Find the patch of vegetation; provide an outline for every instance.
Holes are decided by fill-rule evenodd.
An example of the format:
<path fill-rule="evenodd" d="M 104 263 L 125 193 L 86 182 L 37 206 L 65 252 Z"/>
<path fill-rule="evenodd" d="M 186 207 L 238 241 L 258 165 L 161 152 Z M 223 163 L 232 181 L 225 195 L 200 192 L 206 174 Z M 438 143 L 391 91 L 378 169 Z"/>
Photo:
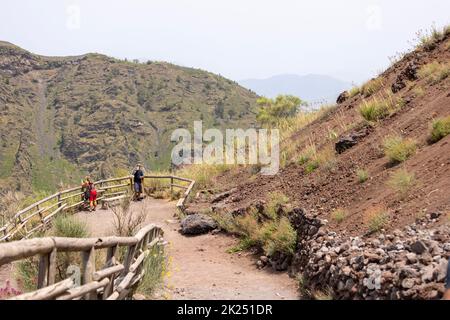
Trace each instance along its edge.
<path fill-rule="evenodd" d="M 280 120 L 294 117 L 300 111 L 300 107 L 306 104 L 300 98 L 290 95 L 280 95 L 273 99 L 263 97 L 257 100 L 257 103 L 260 108 L 256 117 L 257 121 L 263 125 L 273 126 L 277 126 Z"/>
<path fill-rule="evenodd" d="M 449 26 L 445 26 L 442 30 L 438 30 L 435 26 L 432 26 L 431 29 L 427 30 L 422 30 L 416 33 L 417 41 L 417 47 L 419 48 L 423 48 L 426 50 L 431 50 L 436 47 L 436 43 L 444 39 L 447 34 L 448 36 L 449 30 Z"/>
<path fill-rule="evenodd" d="M 427 83 L 435 84 L 447 78 L 450 74 L 450 63 L 440 63 L 436 61 L 435 61 L 421 67 L 418 72 L 418 75 L 420 79 L 426 79 Z"/>
<path fill-rule="evenodd" d="M 164 275 L 166 274 L 168 267 L 168 263 L 166 255 L 163 246 L 154 246 L 150 251 L 149 255 L 145 258 L 144 262 L 143 267 L 145 273 L 138 286 L 137 291 L 138 292 L 146 296 L 150 297 L 154 295 L 155 291 L 161 287 L 163 283 Z"/>
<path fill-rule="evenodd" d="M 325 170 L 331 170 L 336 164 L 336 157 L 334 149 L 330 145 L 323 148 L 319 151 L 317 151 L 315 146 L 311 144 L 310 146 L 306 148 L 300 157 L 298 162 L 301 164 L 305 164 L 304 171 L 308 174 L 313 172 L 317 169 L 321 168 Z"/>
<path fill-rule="evenodd" d="M 423 97 L 425 95 L 425 91 L 422 86 L 418 86 L 413 89 L 413 94 L 414 92 L 415 97 Z"/>
<path fill-rule="evenodd" d="M 347 211 L 346 211 L 343 209 L 337 209 L 332 212 L 331 217 L 335 222 L 339 224 L 343 222 L 346 218 L 348 215 Z"/>
<path fill-rule="evenodd" d="M 351 88 L 348 93 L 349 93 L 349 98 L 352 98 L 361 93 L 361 88 L 357 86 L 356 86 L 352 88 Z"/>
<path fill-rule="evenodd" d="M 450 116 L 440 118 L 433 121 L 432 126 L 430 141 L 434 143 L 442 139 L 448 135 L 450 134 Z"/>
<path fill-rule="evenodd" d="M 89 232 L 86 224 L 80 221 L 74 217 L 69 215 L 57 215 L 52 222 L 53 226 L 53 236 L 58 237 L 81 238 L 85 238 L 89 236 Z"/>
<path fill-rule="evenodd" d="M 414 174 L 409 172 L 404 168 L 402 168 L 393 173 L 390 178 L 388 182 L 388 185 L 395 191 L 399 194 L 402 199 L 406 197 L 411 190 L 416 184 L 416 179 Z"/>
<path fill-rule="evenodd" d="M 367 97 L 372 95 L 377 92 L 383 87 L 384 83 L 382 78 L 380 76 L 379 78 L 373 79 L 364 84 L 361 89 L 361 93 L 365 96 Z"/>
<path fill-rule="evenodd" d="M 229 232 L 243 237 L 237 247 L 230 248 L 229 252 L 235 252 L 247 249 L 256 246 L 262 248 L 265 254 L 270 256 L 278 252 L 290 255 L 294 254 L 297 238 L 297 234 L 285 213 L 280 210 L 276 214 L 268 213 L 266 208 L 263 212 L 259 212 L 255 207 L 246 214 L 235 217 L 230 214 L 215 214 L 213 217 L 221 228 Z M 273 201 L 273 204 L 278 204 L 285 203 L 287 197 L 277 195 Z"/>
<path fill-rule="evenodd" d="M 316 147 L 314 144 L 311 144 L 305 148 L 301 153 L 298 160 L 298 163 L 301 165 L 308 163 L 308 162 L 316 157 L 317 152 Z"/>
<path fill-rule="evenodd" d="M 362 117 L 366 120 L 370 122 L 375 122 L 387 117 L 389 115 L 393 113 L 404 106 L 404 100 L 395 98 L 391 93 L 388 92 L 384 95 L 380 95 L 379 97 L 375 97 L 370 100 L 364 100 L 362 104 L 359 107 L 359 111 Z"/>
<path fill-rule="evenodd" d="M 129 237 L 134 235 L 139 229 L 144 221 L 146 217 L 146 212 L 142 208 L 140 212 L 133 212 L 130 208 L 131 201 L 128 196 L 121 201 L 120 205 L 111 207 L 111 211 L 113 212 L 113 223 L 115 231 L 115 235 L 122 237 Z"/>
<path fill-rule="evenodd" d="M 380 231 L 389 225 L 389 214 L 388 212 L 385 208 L 377 207 L 369 210 L 366 214 L 366 224 L 368 228 L 370 233 L 374 233 Z"/>
<path fill-rule="evenodd" d="M 362 184 L 363 183 L 367 181 L 369 177 L 369 174 L 367 170 L 362 169 L 358 169 L 356 172 L 356 174 L 358 178 L 358 182 Z"/>
<path fill-rule="evenodd" d="M 265 212 L 268 216 L 268 217 L 272 219 L 276 219 L 283 208 L 283 206 L 287 205 L 290 201 L 288 197 L 281 192 L 280 191 L 276 191 L 269 194 L 268 197 L 269 198 L 267 203 Z"/>
<path fill-rule="evenodd" d="M 383 143 L 384 153 L 389 159 L 391 163 L 400 163 L 406 161 L 410 157 L 416 153 L 417 145 L 415 140 L 409 139 L 405 139 L 400 136 L 390 136 L 385 139 Z"/>

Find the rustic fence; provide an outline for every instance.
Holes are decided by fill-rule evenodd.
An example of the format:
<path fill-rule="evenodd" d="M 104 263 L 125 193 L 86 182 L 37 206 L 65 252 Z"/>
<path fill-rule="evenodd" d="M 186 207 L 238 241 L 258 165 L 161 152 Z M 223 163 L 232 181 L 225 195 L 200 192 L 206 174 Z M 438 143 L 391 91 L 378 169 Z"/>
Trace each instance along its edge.
<path fill-rule="evenodd" d="M 84 202 L 81 198 L 83 194 L 81 187 L 77 187 L 59 192 L 35 203 L 18 212 L 6 225 L 0 228 L 0 241 L 23 240 L 0 244 L 0 266 L 13 262 L 38 256 L 39 260 L 38 265 L 37 290 L 14 297 L 13 299 L 25 300 L 60 299 L 64 300 L 81 299 L 101 299 L 114 300 L 128 298 L 145 274 L 144 262 L 155 247 L 161 245 L 163 233 L 161 228 L 152 224 L 143 228 L 133 237 L 121 237 L 85 238 L 79 239 L 54 237 L 26 239 L 38 231 L 46 229 L 57 214 L 71 210 L 76 212 Z M 99 195 L 98 201 L 110 202 L 131 196 L 134 179 L 130 176 L 95 182 Z M 77 252 L 81 254 L 80 279 L 80 285 L 76 285 L 73 278 L 62 279 L 57 283 L 57 259 L 58 253 Z M 196 181 L 175 176 L 156 176 L 146 175 L 144 179 L 144 187 L 146 181 L 167 180 L 171 192 L 176 188 L 184 190 L 176 205 L 182 211 Z M 103 267 L 96 270 L 99 261 L 96 261 L 97 251 L 107 250 Z M 126 254 L 118 254 L 119 247 L 121 252 Z"/>
<path fill-rule="evenodd" d="M 143 228 L 133 237 L 119 237 L 89 238 L 61 238 L 55 237 L 39 238 L 0 244 L 0 265 L 20 260 L 39 256 L 37 284 L 37 290 L 11 298 L 17 300 L 72 300 L 83 299 L 92 300 L 99 299 L 110 300 L 125 299 L 131 295 L 141 279 L 145 274 L 145 268 L 144 264 L 146 259 L 155 247 L 161 245 L 163 233 L 161 228 L 151 224 Z M 81 252 L 80 285 L 75 286 L 77 280 L 72 277 L 55 282 L 57 277 L 57 254 L 66 252 Z M 103 249 L 107 251 L 103 267 L 96 271 L 96 260 L 96 252 Z M 127 248 L 122 261 L 117 258 L 119 248 Z"/>
<path fill-rule="evenodd" d="M 15 214 L 6 225 L 0 227 L 0 242 L 23 239 L 27 239 L 38 231 L 45 230 L 50 224 L 52 219 L 58 214 L 64 212 L 77 211 L 84 202 L 81 198 L 83 194 L 81 186 L 70 189 L 61 191 L 37 202 L 32 204 Z M 94 183 L 98 191 L 99 196 L 97 200 L 101 203 L 107 203 L 128 197 L 132 194 L 133 180 L 133 176 L 124 177 L 98 181 Z M 148 181 L 165 179 L 171 181 L 168 185 L 172 191 L 176 188 L 184 190 L 180 198 L 177 203 L 177 207 L 182 210 L 188 197 L 196 181 L 171 175 L 164 176 L 148 175 L 144 177 L 144 185 Z"/>

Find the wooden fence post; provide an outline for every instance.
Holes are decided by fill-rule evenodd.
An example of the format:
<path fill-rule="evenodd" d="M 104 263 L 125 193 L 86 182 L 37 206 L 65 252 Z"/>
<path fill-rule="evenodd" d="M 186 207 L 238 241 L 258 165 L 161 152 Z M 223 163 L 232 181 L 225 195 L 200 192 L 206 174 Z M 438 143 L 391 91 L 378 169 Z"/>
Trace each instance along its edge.
<path fill-rule="evenodd" d="M 83 266 L 82 285 L 87 284 L 92 281 L 93 277 L 93 273 L 95 272 L 95 250 L 96 249 L 92 248 L 90 250 L 86 251 L 83 252 L 82 262 Z M 92 292 L 85 295 L 85 299 L 87 300 L 91 300 L 96 299 L 97 295 L 96 292 L 92 293 Z"/>
<path fill-rule="evenodd" d="M 48 285 L 48 280 L 49 260 L 49 254 L 43 254 L 41 255 L 40 256 L 39 265 L 38 276 L 37 285 L 37 289 L 40 289 Z"/>

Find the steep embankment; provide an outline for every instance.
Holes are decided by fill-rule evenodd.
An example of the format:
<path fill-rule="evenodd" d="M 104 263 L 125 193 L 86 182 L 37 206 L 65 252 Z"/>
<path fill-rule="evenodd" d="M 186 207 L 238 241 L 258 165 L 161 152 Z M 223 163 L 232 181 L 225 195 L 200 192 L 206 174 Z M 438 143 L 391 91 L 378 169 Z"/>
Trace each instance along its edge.
<path fill-rule="evenodd" d="M 429 50 L 419 49 L 407 55 L 387 70 L 378 78 L 366 84 L 372 89 L 363 89 L 352 97 L 347 94 L 346 99 L 282 143 L 281 158 L 288 158 L 285 165 L 276 176 L 255 176 L 247 169 L 232 170 L 218 177 L 216 185 L 225 190 L 237 187 L 219 206 L 229 211 L 241 211 L 253 203 L 266 199 L 267 194 L 274 191 L 282 191 L 297 205 L 331 222 L 335 230 L 356 234 L 367 232 L 365 216 L 367 209 L 377 206 L 388 208 L 391 214 L 390 225 L 385 227 L 390 230 L 414 222 L 416 218 L 431 212 L 449 213 L 450 207 L 448 191 L 450 187 L 450 149 L 449 136 L 433 144 L 428 143 L 433 120 L 450 115 L 450 76 L 437 81 L 419 74 L 419 70 L 431 64 L 450 65 L 449 35 L 445 39 L 438 42 L 435 48 Z M 384 140 L 391 135 L 416 141 L 417 151 L 403 163 L 392 164 L 383 151 Z M 395 100 L 399 107 L 386 117 L 376 122 L 366 123 L 359 111 L 360 105 L 374 100 Z M 405 197 L 388 184 L 392 174 L 402 168 L 415 176 L 416 184 Z M 311 162 L 304 159 L 310 149 L 324 158 L 316 169 Z M 333 211 L 338 208 L 345 209 L 347 216 L 340 224 L 332 219 Z M 350 147 L 340 154 L 334 150 L 339 141 L 347 143 Z M 360 183 L 357 173 L 358 169 L 366 170 L 368 177 L 367 181 Z"/>
<path fill-rule="evenodd" d="M 103 177 L 109 175 L 116 168 L 127 168 L 141 161 L 147 166 L 154 169 L 168 165 L 171 150 L 170 135 L 175 128 L 192 128 L 194 120 L 203 120 L 205 127 L 244 127 L 253 123 L 256 95 L 229 80 L 211 73 L 161 62 L 135 63 L 119 60 L 96 54 L 62 58 L 38 56 L 5 42 L 0 42 L 0 135 L 2 142 L 0 146 L 0 185 L 29 190 L 53 189 L 57 184 L 77 181 L 81 173 L 90 173 Z"/>
<path fill-rule="evenodd" d="M 337 105 L 319 114 L 317 119 L 288 137 L 281 145 L 282 168 L 276 176 L 256 176 L 254 168 L 234 168 L 216 178 L 217 189 L 230 191 L 212 198 L 204 191 L 189 210 L 196 211 L 211 208 L 220 219 L 229 219 L 230 213 L 242 234 L 251 240 L 256 238 L 260 245 L 275 231 L 279 241 L 287 241 L 289 228 L 283 236 L 278 229 L 268 230 L 269 234 L 260 235 L 261 221 L 267 221 L 268 215 L 260 209 L 272 205 L 269 199 L 274 192 L 281 192 L 288 196 L 295 210 L 276 211 L 276 215 L 287 218 L 296 231 L 297 239 L 293 253 L 276 253 L 269 257 L 269 265 L 278 269 L 286 269 L 290 265 L 290 272 L 302 279 L 301 287 L 303 294 L 317 296 L 317 292 L 328 297 L 349 299 L 434 299 L 442 297 L 447 264 L 450 255 L 449 236 L 450 200 L 448 193 L 450 186 L 450 134 L 437 141 L 430 141 L 432 123 L 437 119 L 447 119 L 446 129 L 441 124 L 441 132 L 448 131 L 450 112 L 450 33 L 448 27 L 442 35 L 437 34 L 414 51 L 406 55 L 377 78 L 340 96 Z"/>

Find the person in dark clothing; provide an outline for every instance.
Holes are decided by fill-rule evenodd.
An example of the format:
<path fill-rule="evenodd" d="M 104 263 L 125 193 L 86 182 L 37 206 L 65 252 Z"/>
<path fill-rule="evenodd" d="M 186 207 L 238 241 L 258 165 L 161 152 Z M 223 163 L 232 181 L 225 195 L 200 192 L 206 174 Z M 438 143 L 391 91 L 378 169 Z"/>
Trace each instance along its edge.
<path fill-rule="evenodd" d="M 141 163 L 140 165 L 139 163 L 133 172 L 134 181 L 133 179 L 134 185 L 135 199 L 137 200 L 141 200 L 141 196 L 143 191 L 143 184 L 144 174 Z"/>

